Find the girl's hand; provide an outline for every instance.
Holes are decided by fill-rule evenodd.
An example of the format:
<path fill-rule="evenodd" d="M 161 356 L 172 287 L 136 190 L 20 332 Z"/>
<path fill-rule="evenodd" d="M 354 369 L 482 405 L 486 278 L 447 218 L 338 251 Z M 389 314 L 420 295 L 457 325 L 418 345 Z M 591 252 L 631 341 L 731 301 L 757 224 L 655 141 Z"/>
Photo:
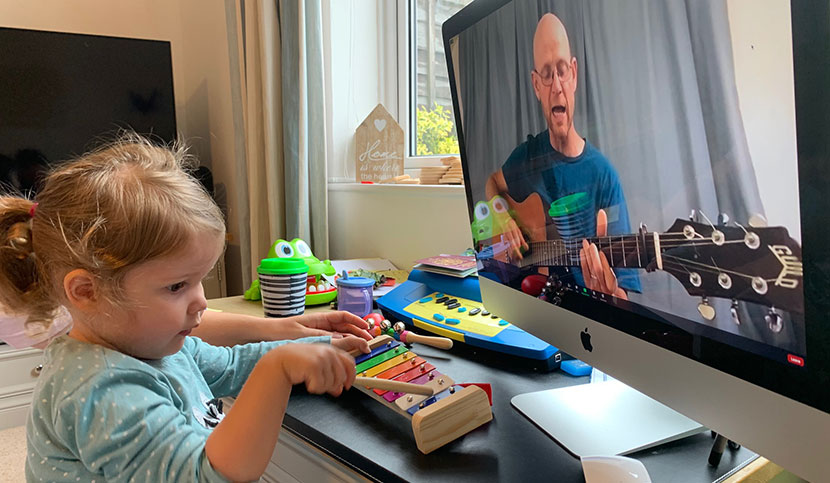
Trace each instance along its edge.
<path fill-rule="evenodd" d="M 348 312 L 344 311 L 327 311 L 304 314 L 300 316 L 293 317 L 290 319 L 310 329 L 317 329 L 320 331 L 334 332 L 346 335 L 350 334 L 366 340 L 371 340 L 372 336 L 367 332 L 368 327 L 368 323 L 359 317 Z M 310 335 L 327 335 L 327 333 L 316 333 Z"/>
<path fill-rule="evenodd" d="M 369 345 L 366 340 L 352 335 L 332 334 L 331 345 L 349 353 L 355 350 L 358 350 L 363 353 L 369 353 L 370 351 Z"/>
<path fill-rule="evenodd" d="M 353 358 L 344 351 L 326 344 L 286 344 L 273 349 L 269 354 L 277 358 L 278 366 L 282 371 L 286 378 L 292 385 L 304 383 L 309 393 L 316 394 L 328 393 L 333 396 L 339 396 L 344 390 L 348 390 L 353 384 L 355 376 L 355 363 Z"/>

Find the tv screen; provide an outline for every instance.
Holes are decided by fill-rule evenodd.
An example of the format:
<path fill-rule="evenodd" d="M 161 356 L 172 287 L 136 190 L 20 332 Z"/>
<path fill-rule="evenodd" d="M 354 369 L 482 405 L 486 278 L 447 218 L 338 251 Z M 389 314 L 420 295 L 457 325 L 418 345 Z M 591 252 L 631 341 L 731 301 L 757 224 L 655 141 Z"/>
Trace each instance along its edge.
<path fill-rule="evenodd" d="M 51 32 L 0 27 L 0 166 L 0 183 L 5 190 L 11 189 L 24 193 L 36 191 L 38 181 L 48 166 L 84 153 L 103 141 L 112 140 L 121 129 L 128 129 L 164 142 L 171 142 L 177 137 L 170 42 L 163 41 Z"/>

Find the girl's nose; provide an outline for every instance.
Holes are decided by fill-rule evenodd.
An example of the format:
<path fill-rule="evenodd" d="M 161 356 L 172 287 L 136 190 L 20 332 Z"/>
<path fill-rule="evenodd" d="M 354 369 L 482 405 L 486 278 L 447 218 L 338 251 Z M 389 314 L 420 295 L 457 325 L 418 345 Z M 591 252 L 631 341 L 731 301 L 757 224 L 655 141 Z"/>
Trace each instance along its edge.
<path fill-rule="evenodd" d="M 201 283 L 199 283 L 196 294 L 194 299 L 190 305 L 190 313 L 194 313 L 203 312 L 207 307 L 207 301 L 205 296 L 203 287 Z"/>

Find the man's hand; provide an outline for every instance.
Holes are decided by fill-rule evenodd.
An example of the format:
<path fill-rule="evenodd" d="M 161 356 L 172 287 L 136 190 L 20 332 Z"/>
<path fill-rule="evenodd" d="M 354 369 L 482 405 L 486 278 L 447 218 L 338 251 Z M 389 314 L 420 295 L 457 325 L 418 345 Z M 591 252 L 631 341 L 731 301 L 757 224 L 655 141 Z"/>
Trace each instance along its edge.
<path fill-rule="evenodd" d="M 331 332 L 347 335 L 351 334 L 366 340 L 371 340 L 372 336 L 367 331 L 368 327 L 368 323 L 355 315 L 345 311 L 324 311 L 305 314 L 300 316 L 292 317 L 291 320 L 313 330 L 303 336 L 326 335 L 330 335 Z"/>
<path fill-rule="evenodd" d="M 503 234 L 510 247 L 510 252 L 511 258 L 514 257 L 519 260 L 523 259 L 522 251 L 530 248 L 524 238 L 523 234 L 514 219 L 510 219 Z"/>
<path fill-rule="evenodd" d="M 509 245 L 509 254 L 510 258 L 523 259 L 522 250 L 527 250 L 529 247 L 517 223 L 511 218 L 507 223 L 502 233 L 504 239 Z M 497 195 L 506 199 L 510 198 L 505 178 L 501 168 L 490 175 L 485 185 L 485 195 L 487 200 L 491 200 Z"/>
<path fill-rule="evenodd" d="M 618 286 L 616 276 L 611 267 L 604 253 L 599 251 L 596 245 L 584 239 L 580 251 L 580 263 L 585 284 L 587 288 L 627 300 L 627 295 L 623 289 Z M 600 209 L 597 215 L 597 237 L 603 237 L 607 235 L 607 216 L 604 210 Z"/>

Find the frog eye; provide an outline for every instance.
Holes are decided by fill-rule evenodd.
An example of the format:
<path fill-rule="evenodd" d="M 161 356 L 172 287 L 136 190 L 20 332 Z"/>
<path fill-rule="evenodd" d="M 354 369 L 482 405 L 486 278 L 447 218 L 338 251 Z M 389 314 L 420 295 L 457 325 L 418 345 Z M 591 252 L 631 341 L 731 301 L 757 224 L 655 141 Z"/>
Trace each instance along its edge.
<path fill-rule="evenodd" d="M 494 211 L 498 213 L 503 213 L 507 212 L 508 208 L 506 200 L 501 197 L 495 196 L 491 201 L 492 206 Z"/>
<path fill-rule="evenodd" d="M 304 257 L 309 257 L 313 256 L 310 247 L 303 240 L 299 239 L 295 239 L 293 242 L 294 247 L 299 255 L 299 256 Z"/>
<path fill-rule="evenodd" d="M 480 221 L 487 219 L 490 215 L 490 209 L 486 202 L 481 201 L 476 205 L 474 210 L 475 218 Z"/>
<path fill-rule="evenodd" d="M 277 243 L 275 250 L 278 257 L 283 258 L 290 258 L 294 257 L 294 250 L 289 242 L 285 241 L 282 241 Z"/>

